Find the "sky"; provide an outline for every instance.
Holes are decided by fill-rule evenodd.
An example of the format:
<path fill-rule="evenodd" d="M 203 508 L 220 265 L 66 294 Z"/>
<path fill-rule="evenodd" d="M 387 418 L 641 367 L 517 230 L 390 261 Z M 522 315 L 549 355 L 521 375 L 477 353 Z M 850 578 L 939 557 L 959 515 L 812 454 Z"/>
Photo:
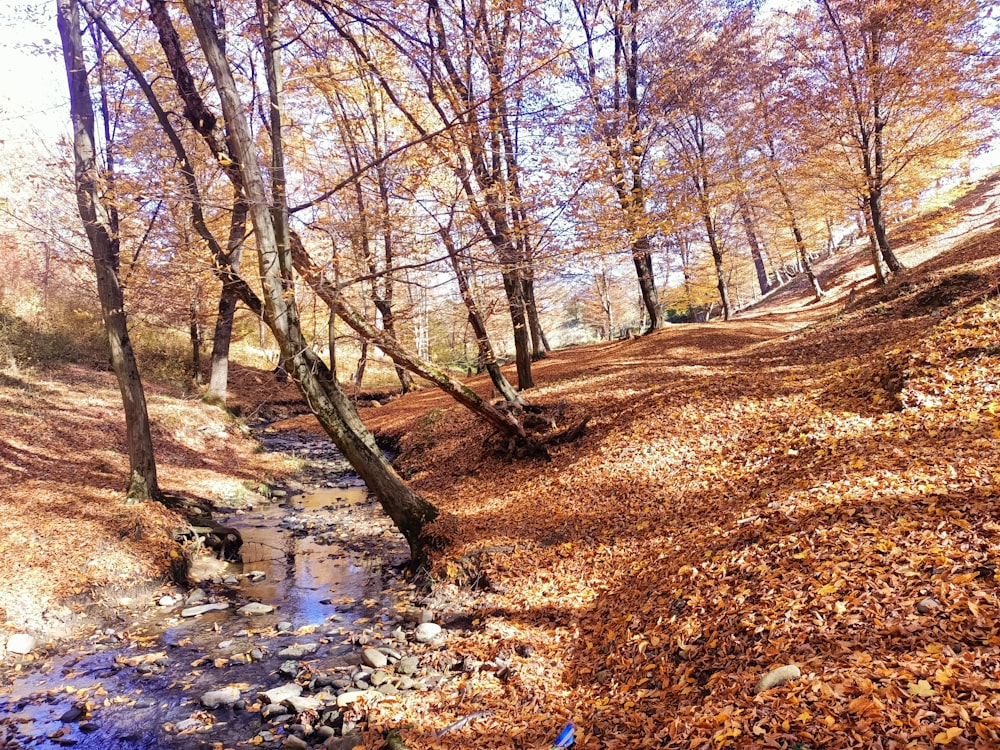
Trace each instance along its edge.
<path fill-rule="evenodd" d="M 41 10 L 29 16 L 26 11 L 26 3 L 0 0 L 0 146 L 4 151 L 20 148 L 31 149 L 39 140 L 48 145 L 69 130 L 68 97 L 67 86 L 61 59 L 58 55 L 58 35 L 52 2 L 29 4 Z"/>

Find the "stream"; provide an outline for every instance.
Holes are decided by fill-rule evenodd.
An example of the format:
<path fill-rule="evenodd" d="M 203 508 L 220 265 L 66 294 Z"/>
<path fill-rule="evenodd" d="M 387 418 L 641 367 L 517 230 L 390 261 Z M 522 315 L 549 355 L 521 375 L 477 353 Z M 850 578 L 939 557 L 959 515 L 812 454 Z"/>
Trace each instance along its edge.
<path fill-rule="evenodd" d="M 434 688 L 444 676 L 423 664 L 423 654 L 439 648 L 446 635 L 412 583 L 394 567 L 407 559 L 407 545 L 329 440 L 312 434 L 263 430 L 259 435 L 267 450 L 295 453 L 307 462 L 297 479 L 273 490 L 271 502 L 216 517 L 221 523 L 239 529 L 244 539 L 239 562 L 225 562 L 203 553 L 192 562 L 193 590 L 158 591 L 151 600 L 121 601 L 120 624 L 95 630 L 93 634 L 43 658 L 8 686 L 0 686 L 0 748 L 52 748 L 69 746 L 98 749 L 229 747 L 249 743 L 263 747 L 302 747 L 351 748 L 361 744 L 357 727 L 366 706 L 386 696 Z"/>

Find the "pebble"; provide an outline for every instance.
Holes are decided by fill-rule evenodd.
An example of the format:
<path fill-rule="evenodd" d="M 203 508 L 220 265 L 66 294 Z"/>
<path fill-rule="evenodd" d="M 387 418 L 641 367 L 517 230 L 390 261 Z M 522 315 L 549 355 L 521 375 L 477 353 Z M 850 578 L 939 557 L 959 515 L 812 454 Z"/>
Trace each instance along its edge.
<path fill-rule="evenodd" d="M 8 638 L 6 647 L 7 651 L 14 654 L 25 655 L 34 650 L 37 645 L 36 639 L 31 635 L 24 633 L 17 633 L 12 635 Z"/>
<path fill-rule="evenodd" d="M 384 667 L 388 664 L 388 660 L 387 656 L 377 649 L 371 648 L 365 648 L 362 652 L 362 661 L 369 666 L 375 669 L 380 669 Z"/>
<path fill-rule="evenodd" d="M 299 668 L 299 662 L 292 660 L 284 661 L 278 669 L 279 674 L 289 678 L 293 678 L 298 674 Z"/>
<path fill-rule="evenodd" d="M 263 649 L 259 648 L 253 648 L 249 653 L 250 658 L 254 661 L 262 661 L 264 657 Z"/>
<path fill-rule="evenodd" d="M 188 604 L 195 604 L 206 599 L 207 595 L 203 588 L 196 588 L 190 592 L 186 600 Z"/>
<path fill-rule="evenodd" d="M 274 611 L 276 607 L 258 602 L 251 602 L 237 610 L 239 614 L 246 616 L 252 616 L 268 614 Z"/>
<path fill-rule="evenodd" d="M 276 624 L 276 629 L 279 633 L 288 632 L 292 631 L 294 626 L 291 622 L 287 621 L 281 621 Z"/>
<path fill-rule="evenodd" d="M 203 706 L 210 709 L 215 709 L 221 705 L 230 706 L 240 700 L 240 692 L 238 688 L 232 687 L 227 687 L 220 689 L 207 692 L 202 695 L 200 699 Z"/>
<path fill-rule="evenodd" d="M 442 627 L 432 622 L 426 622 L 419 625 L 415 631 L 415 639 L 421 643 L 429 643 L 441 633 Z"/>
<path fill-rule="evenodd" d="M 186 608 L 181 611 L 181 617 L 194 617 L 212 611 L 219 611 L 228 609 L 231 605 L 227 602 L 216 602 L 192 606 Z"/>
<path fill-rule="evenodd" d="M 296 714 L 300 714 L 306 711 L 318 711 L 323 705 L 319 699 L 313 697 L 303 696 L 293 696 L 285 699 L 283 703 L 290 708 L 295 711 Z"/>
<path fill-rule="evenodd" d="M 251 571 L 247 576 L 251 583 L 257 583 L 262 581 L 266 579 L 266 573 L 263 571 Z"/>
<path fill-rule="evenodd" d="M 228 649 L 232 646 L 233 642 L 232 640 L 225 640 L 220 642 L 217 647 L 222 650 Z"/>
<path fill-rule="evenodd" d="M 292 697 L 297 697 L 301 695 L 303 690 L 302 686 L 295 683 L 290 683 L 259 693 L 259 696 L 265 699 L 271 704 L 278 704 Z"/>
<path fill-rule="evenodd" d="M 383 697 L 383 694 L 374 690 L 355 690 L 345 692 L 337 697 L 337 704 L 338 708 L 345 708 L 351 705 L 360 699 L 372 700 L 376 700 Z"/>
<path fill-rule="evenodd" d="M 159 606 L 164 607 L 170 607 L 174 605 L 178 602 L 178 599 L 173 596 L 169 595 L 163 595 L 157 602 Z"/>
<path fill-rule="evenodd" d="M 916 604 L 917 611 L 921 614 L 927 614 L 941 607 L 943 603 L 932 597 L 926 597 Z"/>
<path fill-rule="evenodd" d="M 759 680 L 753 690 L 755 695 L 775 687 L 782 685 L 791 680 L 798 679 L 801 675 L 799 667 L 794 664 L 789 664 L 772 670 Z"/>
<path fill-rule="evenodd" d="M 395 666 L 396 673 L 402 675 L 412 675 L 417 671 L 419 664 L 419 658 L 415 656 L 408 656 L 400 660 Z"/>
<path fill-rule="evenodd" d="M 278 652 L 278 656 L 290 659 L 299 659 L 316 652 L 319 647 L 319 643 L 305 643 L 305 644 L 290 646 Z"/>
<path fill-rule="evenodd" d="M 310 744 L 304 740 L 294 735 L 290 735 L 283 741 L 283 747 L 290 748 L 293 750 L 308 750 Z"/>

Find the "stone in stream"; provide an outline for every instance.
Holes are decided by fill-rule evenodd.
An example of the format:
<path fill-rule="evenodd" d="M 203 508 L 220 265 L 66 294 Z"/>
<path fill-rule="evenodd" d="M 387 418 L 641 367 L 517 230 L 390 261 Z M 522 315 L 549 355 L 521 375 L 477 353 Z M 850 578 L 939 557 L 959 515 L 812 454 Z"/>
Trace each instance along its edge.
<path fill-rule="evenodd" d="M 187 604 L 192 605 L 197 603 L 206 599 L 207 595 L 203 588 L 196 588 L 190 592 L 186 600 Z"/>
<path fill-rule="evenodd" d="M 279 674 L 289 678 L 293 678 L 298 674 L 299 668 L 299 662 L 292 660 L 287 660 L 281 664 L 278 670 Z"/>
<path fill-rule="evenodd" d="M 317 711 L 323 706 L 322 702 L 316 698 L 305 696 L 292 696 L 284 700 L 283 703 L 290 708 L 298 715 L 308 710 Z"/>
<path fill-rule="evenodd" d="M 274 611 L 276 607 L 258 602 L 251 602 L 239 609 L 238 613 L 245 616 L 252 616 L 268 614 Z"/>
<path fill-rule="evenodd" d="M 415 639 L 421 643 L 429 643 L 435 639 L 442 631 L 442 627 L 432 622 L 426 622 L 419 625 L 415 631 Z"/>
<path fill-rule="evenodd" d="M 28 654 L 36 647 L 37 643 L 36 639 L 31 635 L 24 633 L 17 633 L 10 636 L 7 641 L 6 648 L 8 652 L 15 654 L 24 655 Z"/>
<path fill-rule="evenodd" d="M 316 652 L 319 647 L 319 643 L 305 643 L 305 644 L 290 646 L 278 652 L 278 656 L 289 659 L 299 659 Z"/>
<path fill-rule="evenodd" d="M 227 687 L 217 690 L 209 691 L 203 694 L 200 699 L 203 706 L 210 709 L 214 709 L 220 706 L 231 706 L 240 700 L 240 692 L 238 688 L 232 687 Z"/>
<path fill-rule="evenodd" d="M 402 675 L 412 675 L 417 671 L 419 664 L 419 658 L 415 656 L 409 656 L 400 660 L 395 666 L 396 673 Z"/>
<path fill-rule="evenodd" d="M 289 748 L 292 750 L 308 750 L 310 744 L 304 740 L 294 735 L 290 735 L 284 739 L 282 747 Z"/>
<path fill-rule="evenodd" d="M 257 583 L 262 581 L 266 579 L 266 573 L 263 571 L 258 571 L 254 570 L 247 574 L 247 576 L 251 583 Z"/>
<path fill-rule="evenodd" d="M 279 704 L 291 697 L 296 697 L 302 695 L 303 687 L 295 683 L 288 683 L 288 684 L 265 691 L 259 693 L 259 697 L 265 698 L 269 704 Z"/>
<path fill-rule="evenodd" d="M 388 663 L 388 657 L 380 651 L 374 648 L 365 648 L 362 652 L 362 661 L 367 665 L 375 669 L 379 669 L 385 667 Z"/>
<path fill-rule="evenodd" d="M 165 595 L 160 597 L 158 601 L 158 605 L 162 607 L 171 607 L 175 605 L 179 600 L 171 595 Z"/>
<path fill-rule="evenodd" d="M 343 693 L 337 697 L 337 704 L 338 708 L 346 708 L 359 700 L 376 701 L 384 697 L 383 693 L 373 690 L 357 690 L 353 691 L 348 691 Z"/>
<path fill-rule="evenodd" d="M 758 681 L 753 691 L 755 695 L 775 687 L 782 685 L 791 680 L 799 678 L 801 674 L 799 667 L 794 664 L 789 664 L 772 670 Z"/>
<path fill-rule="evenodd" d="M 294 626 L 291 622 L 287 621 L 281 621 L 276 624 L 275 628 L 279 633 L 283 633 L 292 631 Z"/>
<path fill-rule="evenodd" d="M 194 617 L 212 611 L 219 611 L 228 609 L 230 605 L 228 602 L 216 602 L 192 606 L 186 608 L 181 611 L 181 617 Z"/>

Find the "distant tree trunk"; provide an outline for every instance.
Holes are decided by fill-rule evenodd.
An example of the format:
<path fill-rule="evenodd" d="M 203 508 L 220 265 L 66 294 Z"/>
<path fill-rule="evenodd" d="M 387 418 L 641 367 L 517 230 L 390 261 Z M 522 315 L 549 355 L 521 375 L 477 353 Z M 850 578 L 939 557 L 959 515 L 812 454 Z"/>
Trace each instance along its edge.
<path fill-rule="evenodd" d="M 869 241 L 870 256 L 875 272 L 877 282 L 879 286 L 885 286 L 887 281 L 876 236 L 871 222 L 867 204 L 869 198 L 865 196 L 859 199 L 862 205 L 861 210 L 861 214 L 863 225 L 863 229 Z"/>
<path fill-rule="evenodd" d="M 354 386 L 356 392 L 360 392 L 361 390 L 368 357 L 368 342 L 363 336 L 360 340 L 360 353 L 353 379 Z"/>
<path fill-rule="evenodd" d="M 745 195 L 741 194 L 739 198 L 739 208 L 741 217 L 755 269 L 761 294 L 765 296 L 770 289 L 770 285 L 759 240 L 755 229 L 748 202 Z"/>
<path fill-rule="evenodd" d="M 201 366 L 201 348 L 203 340 L 199 311 L 198 299 L 194 299 L 190 302 L 189 309 L 189 332 L 192 349 L 192 381 L 197 385 L 201 385 L 202 381 Z"/>
<path fill-rule="evenodd" d="M 439 233 L 448 252 L 452 267 L 457 279 L 461 296 L 466 307 L 469 322 L 477 341 L 479 366 L 487 371 L 496 389 L 506 401 L 523 405 L 524 401 L 503 374 L 494 352 L 483 318 L 472 294 L 466 269 L 462 267 L 459 251 L 454 242 L 448 226 L 441 226 Z"/>
<path fill-rule="evenodd" d="M 797 252 L 799 267 L 806 272 L 813 289 L 815 301 L 819 301 L 825 294 L 809 259 L 799 226 L 792 201 L 783 181 L 776 167 L 772 165 L 772 174 L 781 196 L 786 210 L 786 217 L 793 235 Z"/>
<path fill-rule="evenodd" d="M 118 275 L 119 257 L 119 240 L 109 225 L 109 214 L 101 201 L 94 135 L 94 115 L 79 23 L 79 8 L 76 0 L 57 0 L 57 18 L 70 94 L 75 166 L 75 180 L 78 209 L 91 247 L 105 327 L 108 336 L 111 359 L 123 401 L 130 466 L 127 501 L 136 502 L 163 497 L 157 481 L 155 459 L 143 387 L 128 332 L 123 294 Z"/>
<path fill-rule="evenodd" d="M 895 275 L 906 269 L 891 249 L 886 230 L 881 205 L 881 195 L 879 191 L 871 190 L 867 204 L 875 237 L 882 257 L 890 271 Z"/>
<path fill-rule="evenodd" d="M 722 248 L 719 242 L 714 221 L 706 206 L 703 211 L 703 218 L 716 272 L 718 290 L 723 311 L 723 319 L 728 322 L 732 316 L 732 307 L 725 275 Z"/>

